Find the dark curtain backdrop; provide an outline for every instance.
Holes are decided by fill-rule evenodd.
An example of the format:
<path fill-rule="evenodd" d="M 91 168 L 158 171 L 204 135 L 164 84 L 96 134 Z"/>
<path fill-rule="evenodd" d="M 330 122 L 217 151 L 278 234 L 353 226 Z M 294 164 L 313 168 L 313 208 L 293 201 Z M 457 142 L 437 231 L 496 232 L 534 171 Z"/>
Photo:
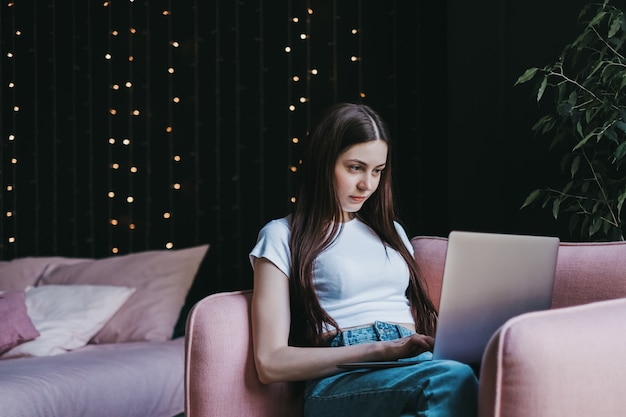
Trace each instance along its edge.
<path fill-rule="evenodd" d="M 568 2 L 566 8 L 536 0 L 514 4 L 503 0 L 486 2 L 326 0 L 244 1 L 150 1 L 6 0 L 0 8 L 1 101 L 0 124 L 0 259 L 47 255 L 103 257 L 164 248 L 178 249 L 208 242 L 212 246 L 205 262 L 204 292 L 251 287 L 251 271 L 247 256 L 263 223 L 290 212 L 306 130 L 319 110 L 337 101 L 361 101 L 377 109 L 389 123 L 396 142 L 394 173 L 400 214 L 410 234 L 446 235 L 452 229 L 549 234 L 563 233 L 546 213 L 518 209 L 527 193 L 558 173 L 544 143 L 532 137 L 530 129 L 540 111 L 527 89 L 512 86 L 525 68 L 552 60 L 577 31 L 576 18 L 583 1 Z"/>

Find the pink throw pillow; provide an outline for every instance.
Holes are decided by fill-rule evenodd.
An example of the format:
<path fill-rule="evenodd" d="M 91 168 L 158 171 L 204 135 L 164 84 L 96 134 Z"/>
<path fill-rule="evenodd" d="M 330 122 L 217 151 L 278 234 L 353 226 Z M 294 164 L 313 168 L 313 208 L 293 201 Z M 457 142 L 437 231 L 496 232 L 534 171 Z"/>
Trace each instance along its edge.
<path fill-rule="evenodd" d="M 84 259 L 76 258 L 54 257 L 25 257 L 7 261 L 0 262 L 0 291 L 5 291 L 24 290 L 30 286 L 35 286 L 45 270 L 49 265 L 62 264 L 72 264 L 84 261 Z"/>
<path fill-rule="evenodd" d="M 55 285 L 78 284 L 122 286 L 136 288 L 128 300 L 89 343 L 114 343 L 134 341 L 164 341 L 172 338 L 174 328 L 185 302 L 186 297 L 204 256 L 208 249 L 208 244 L 191 248 L 176 250 L 159 250 L 142 252 L 87 261 L 72 265 L 57 265 L 49 267 L 44 273 L 38 285 Z"/>
<path fill-rule="evenodd" d="M 0 330 L 0 354 L 20 344 L 38 337 L 39 333 L 33 324 L 27 313 L 24 291 L 8 291 L 0 294 Z"/>

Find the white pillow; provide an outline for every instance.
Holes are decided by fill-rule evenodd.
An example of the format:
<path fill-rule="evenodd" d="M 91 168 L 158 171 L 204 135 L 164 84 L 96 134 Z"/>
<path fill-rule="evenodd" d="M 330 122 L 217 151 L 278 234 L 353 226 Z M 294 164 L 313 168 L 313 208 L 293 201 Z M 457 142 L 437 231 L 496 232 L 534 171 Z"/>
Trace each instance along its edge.
<path fill-rule="evenodd" d="M 22 344 L 4 353 L 1 358 L 6 358 L 24 356 L 49 356 L 56 355 L 80 348 L 86 345 L 93 336 L 99 331 L 130 297 L 136 289 L 119 286 L 94 285 L 46 285 L 38 287 L 30 287 L 26 289 L 26 300 L 27 312 L 40 336 L 33 340 Z"/>

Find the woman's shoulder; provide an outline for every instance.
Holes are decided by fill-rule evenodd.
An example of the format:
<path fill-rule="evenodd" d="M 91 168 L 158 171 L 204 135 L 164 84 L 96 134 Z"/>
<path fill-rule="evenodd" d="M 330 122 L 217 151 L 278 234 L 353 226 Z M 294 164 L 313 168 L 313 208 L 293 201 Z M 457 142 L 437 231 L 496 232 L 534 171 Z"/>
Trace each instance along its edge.
<path fill-rule="evenodd" d="M 283 240 L 289 238 L 291 227 L 291 215 L 277 219 L 271 220 L 264 225 L 259 233 L 259 238 L 264 237 L 272 239 L 279 239 Z"/>
<path fill-rule="evenodd" d="M 276 233 L 285 234 L 289 234 L 290 230 L 291 220 L 291 215 L 285 217 L 271 220 L 264 225 L 260 233 L 267 234 L 278 234 Z"/>

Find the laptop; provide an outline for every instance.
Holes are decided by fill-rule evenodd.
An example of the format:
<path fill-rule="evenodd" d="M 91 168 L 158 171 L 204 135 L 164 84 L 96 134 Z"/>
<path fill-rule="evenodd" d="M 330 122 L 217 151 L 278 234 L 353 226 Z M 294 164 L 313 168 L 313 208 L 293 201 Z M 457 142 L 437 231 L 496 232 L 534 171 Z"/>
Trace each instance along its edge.
<path fill-rule="evenodd" d="M 439 308 L 439 315 L 433 354 L 434 359 L 450 359 L 472 364 L 480 363 L 485 348 L 492 335 L 510 318 L 528 312 L 548 309 L 551 304 L 559 244 L 559 239 L 555 237 L 498 234 L 454 231 L 449 235 Z"/>
<path fill-rule="evenodd" d="M 549 309 L 551 302 L 560 240 L 555 237 L 453 231 L 449 234 L 433 355 L 433 359 L 450 359 L 476 366 L 481 362 L 484 350 L 492 335 L 509 319 L 517 315 L 533 311 Z M 411 361 L 391 361 L 387 362 L 361 362 L 339 365 L 342 368 L 406 366 L 415 363 Z"/>

